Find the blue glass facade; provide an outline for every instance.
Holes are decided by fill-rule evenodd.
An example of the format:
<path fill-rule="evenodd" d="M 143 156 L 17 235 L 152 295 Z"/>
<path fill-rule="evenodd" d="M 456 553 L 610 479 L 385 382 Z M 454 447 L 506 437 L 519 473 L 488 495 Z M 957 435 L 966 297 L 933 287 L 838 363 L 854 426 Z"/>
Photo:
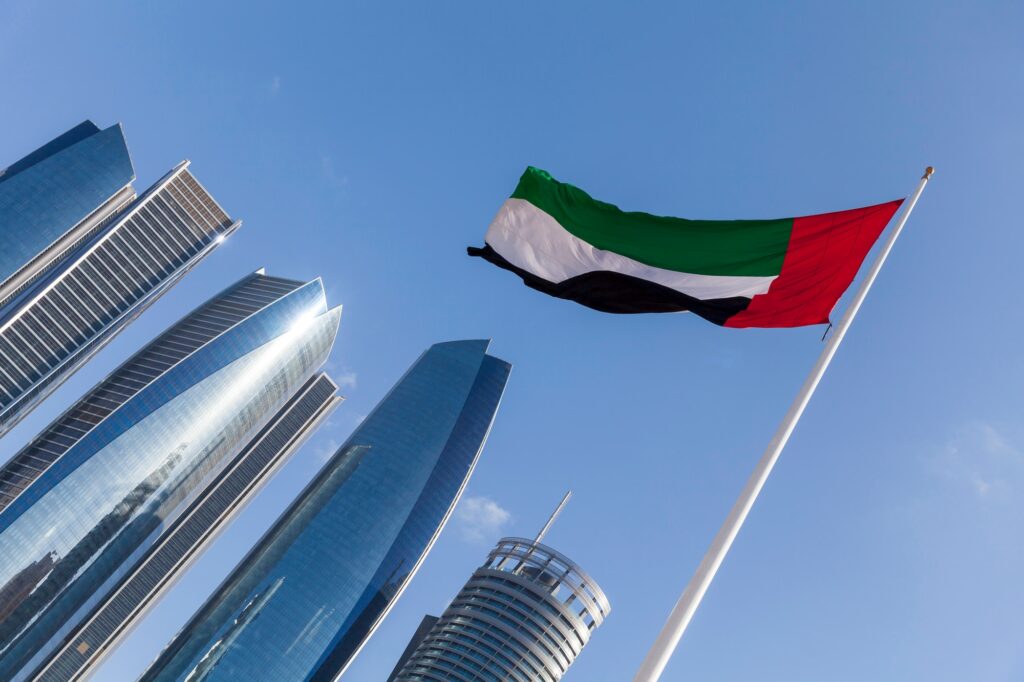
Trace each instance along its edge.
<path fill-rule="evenodd" d="M 134 180 L 134 173 L 121 127 L 117 125 L 101 130 L 88 120 L 10 166 L 0 176 L 0 285 L 118 192 Z"/>
<path fill-rule="evenodd" d="M 70 410 L 4 468 L 5 475 L 21 470 L 31 481 L 0 507 L 0 680 L 24 679 L 137 562 L 185 508 L 218 476 L 224 466 L 324 363 L 337 332 L 341 308 L 328 310 L 322 284 L 318 281 L 287 287 L 269 304 L 246 309 L 254 295 L 240 297 L 237 285 L 171 329 L 91 392 L 86 403 Z M 227 313 L 218 299 L 231 300 L 248 315 L 222 332 L 216 328 L 217 318 Z M 197 347 L 148 379 L 146 370 L 184 345 L 192 342 Z M 64 450 L 51 461 L 38 461 L 56 447 Z M 203 338 L 204 330 L 214 329 L 210 338 Z"/>
<path fill-rule="evenodd" d="M 117 195 L 0 285 L 0 436 L 7 432 L 137 316 L 178 281 L 238 227 L 190 173 L 184 161 L 136 199 L 130 186 L 117 191 Z M 103 165 L 85 153 L 91 150 L 103 158 L 101 143 L 124 147 L 118 127 L 91 135 L 69 146 L 52 143 L 37 154 L 33 163 L 21 162 L 1 176 L 0 193 L 6 193 L 11 224 L 0 223 L 1 257 L 8 258 L 8 244 L 31 245 L 37 236 L 22 237 L 22 230 L 33 235 L 85 211 L 86 203 L 116 184 L 112 178 L 104 184 L 85 171 L 91 166 L 100 179 L 105 175 L 94 167 Z M 47 167 L 60 161 L 63 172 L 43 173 Z M 70 197 L 80 196 L 80 206 L 69 208 Z M 94 184 L 102 187 L 91 194 L 85 191 Z"/>
<path fill-rule="evenodd" d="M 90 613 L 81 626 L 66 637 L 58 651 L 30 676 L 34 682 L 65 682 L 69 680 L 86 679 L 147 612 L 216 535 L 218 531 L 250 498 L 273 473 L 332 412 L 343 399 L 336 395 L 337 386 L 325 373 L 312 378 L 226 468 L 223 472 L 162 536 L 160 543 L 152 548 L 99 606 Z"/>
<path fill-rule="evenodd" d="M 424 353 L 251 552 L 142 677 L 148 681 L 297 680 L 331 680 L 343 671 L 377 626 L 418 567 L 448 517 L 475 464 L 491 426 L 510 371 L 509 364 L 486 354 L 487 341 L 463 341 L 437 344 Z"/>

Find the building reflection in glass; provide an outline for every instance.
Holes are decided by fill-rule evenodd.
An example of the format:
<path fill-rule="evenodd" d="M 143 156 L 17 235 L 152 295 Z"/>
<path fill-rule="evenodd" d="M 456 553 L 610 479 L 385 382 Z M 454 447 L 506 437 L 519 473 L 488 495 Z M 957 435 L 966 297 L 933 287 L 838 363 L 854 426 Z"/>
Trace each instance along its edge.
<path fill-rule="evenodd" d="M 487 354 L 488 341 L 460 341 L 434 345 L 421 356 L 222 585 L 175 638 L 144 675 L 145 681 L 332 680 L 343 672 L 386 615 L 423 560 L 449 516 L 470 475 L 485 442 L 509 375 L 511 365 Z"/>
<path fill-rule="evenodd" d="M 255 274 L 236 284 L 179 322 L 104 380 L 5 465 L 3 481 L 18 482 L 0 490 L 0 612 L 7 614 L 0 623 L 0 680 L 24 679 L 140 559 L 188 504 L 219 474 L 222 468 L 318 370 L 331 350 L 340 319 L 340 308 L 328 309 L 321 281 L 297 282 Z"/>

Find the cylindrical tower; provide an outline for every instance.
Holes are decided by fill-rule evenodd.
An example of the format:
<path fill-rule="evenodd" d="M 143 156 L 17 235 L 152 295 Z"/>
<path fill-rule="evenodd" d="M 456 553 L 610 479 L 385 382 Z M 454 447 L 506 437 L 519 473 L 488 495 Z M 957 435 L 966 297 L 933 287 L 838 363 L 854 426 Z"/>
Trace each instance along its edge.
<path fill-rule="evenodd" d="M 602 590 L 579 566 L 557 551 L 528 539 L 505 538 L 491 551 L 485 564 L 476 571 L 395 677 L 396 682 L 417 682 L 422 681 L 555 682 L 562 677 L 610 611 L 610 605 Z"/>

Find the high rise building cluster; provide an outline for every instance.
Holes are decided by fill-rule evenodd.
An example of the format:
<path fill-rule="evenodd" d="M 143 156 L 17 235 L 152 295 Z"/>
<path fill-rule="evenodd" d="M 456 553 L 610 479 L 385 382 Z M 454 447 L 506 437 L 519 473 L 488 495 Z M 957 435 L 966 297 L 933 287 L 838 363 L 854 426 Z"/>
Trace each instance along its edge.
<path fill-rule="evenodd" d="M 83 395 L 0 466 L 0 679 L 63 681 L 87 678 L 286 460 L 316 431 L 343 399 L 325 367 L 339 329 L 342 306 L 329 304 L 323 283 L 272 276 L 261 269 L 243 277 L 170 326 Z M 489 353 L 487 340 L 439 342 L 425 351 L 143 673 L 141 680 L 193 682 L 231 680 L 333 680 L 342 676 L 408 585 L 446 524 L 484 448 L 512 367 Z M 14 426 L 239 227 L 182 162 L 140 195 L 121 125 L 101 129 L 87 120 L 0 171 L 0 438 Z M 538 541 L 503 538 L 439 618 L 427 617 L 396 666 L 391 680 L 558 681 L 611 610 L 603 592 L 574 562 Z"/>

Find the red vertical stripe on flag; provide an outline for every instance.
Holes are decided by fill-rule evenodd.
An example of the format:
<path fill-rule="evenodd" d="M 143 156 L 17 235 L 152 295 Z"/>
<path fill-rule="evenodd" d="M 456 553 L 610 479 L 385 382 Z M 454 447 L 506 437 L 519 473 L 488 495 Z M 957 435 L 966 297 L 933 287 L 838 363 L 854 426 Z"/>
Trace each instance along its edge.
<path fill-rule="evenodd" d="M 888 203 L 833 213 L 795 218 L 789 244 L 779 276 L 772 283 L 768 292 L 754 296 L 748 308 L 725 321 L 725 327 L 791 327 L 828 322 L 833 307 L 852 282 L 868 252 L 904 200 L 897 200 Z"/>

